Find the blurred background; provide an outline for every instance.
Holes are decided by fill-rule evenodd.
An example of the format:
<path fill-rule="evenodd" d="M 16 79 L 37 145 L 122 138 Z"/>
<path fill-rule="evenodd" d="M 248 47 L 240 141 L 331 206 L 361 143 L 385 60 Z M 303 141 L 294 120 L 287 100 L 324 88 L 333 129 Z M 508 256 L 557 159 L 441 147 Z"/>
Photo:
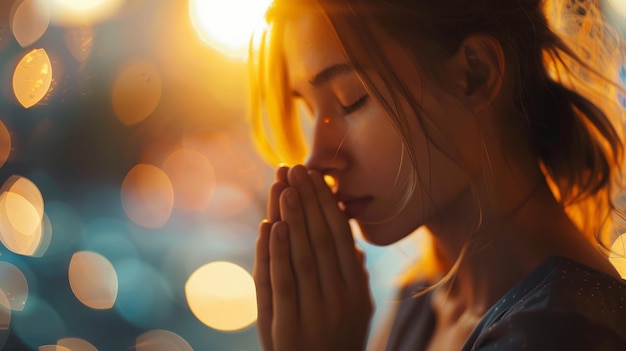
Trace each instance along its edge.
<path fill-rule="evenodd" d="M 252 145 L 247 117 L 246 50 L 251 31 L 260 24 L 269 0 L 0 0 L 0 248 L 0 346 L 7 350 L 145 350 L 259 350 L 255 328 L 256 312 L 254 285 L 251 276 L 257 225 L 264 215 L 267 189 L 273 178 L 273 169 L 261 160 Z M 388 248 L 376 248 L 357 239 L 366 252 L 377 306 L 374 325 L 393 307 L 394 281 L 399 272 L 419 254 L 419 232 Z M 604 8 L 620 29 L 626 20 L 626 0 L 606 0 Z M 619 78 L 626 84 L 626 69 Z"/>

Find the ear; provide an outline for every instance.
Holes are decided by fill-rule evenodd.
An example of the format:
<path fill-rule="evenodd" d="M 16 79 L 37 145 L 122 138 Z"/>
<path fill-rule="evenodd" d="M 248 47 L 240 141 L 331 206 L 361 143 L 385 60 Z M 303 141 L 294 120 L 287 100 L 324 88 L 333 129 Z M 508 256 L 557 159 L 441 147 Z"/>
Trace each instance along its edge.
<path fill-rule="evenodd" d="M 499 42 L 494 38 L 488 35 L 482 34 L 474 34 L 467 37 L 459 47 L 457 51 L 446 63 L 448 70 L 452 75 L 453 82 L 455 82 L 457 88 L 462 92 L 461 96 L 462 100 L 466 103 L 473 113 L 479 113 L 491 104 L 499 94 L 504 80 L 505 64 L 504 52 Z"/>

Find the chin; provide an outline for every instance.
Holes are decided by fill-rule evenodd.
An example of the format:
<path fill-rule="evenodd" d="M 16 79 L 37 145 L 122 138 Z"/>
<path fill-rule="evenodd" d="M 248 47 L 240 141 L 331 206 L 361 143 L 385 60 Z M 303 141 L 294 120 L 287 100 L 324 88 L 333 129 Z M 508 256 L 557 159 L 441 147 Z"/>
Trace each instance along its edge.
<path fill-rule="evenodd" d="M 394 223 L 394 221 L 376 224 L 355 220 L 359 227 L 363 238 L 369 243 L 378 246 L 385 246 L 393 244 L 410 234 L 420 227 L 419 223 Z"/>

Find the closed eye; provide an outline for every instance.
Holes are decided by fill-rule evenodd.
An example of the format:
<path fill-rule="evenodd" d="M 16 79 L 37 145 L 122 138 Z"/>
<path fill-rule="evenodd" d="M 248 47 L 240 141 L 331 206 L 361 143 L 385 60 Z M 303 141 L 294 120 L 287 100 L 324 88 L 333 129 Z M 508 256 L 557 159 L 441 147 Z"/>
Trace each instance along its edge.
<path fill-rule="evenodd" d="M 360 98 L 354 103 L 348 106 L 342 106 L 345 115 L 346 114 L 347 115 L 357 111 L 358 110 L 368 101 L 369 95 L 367 94 Z"/>

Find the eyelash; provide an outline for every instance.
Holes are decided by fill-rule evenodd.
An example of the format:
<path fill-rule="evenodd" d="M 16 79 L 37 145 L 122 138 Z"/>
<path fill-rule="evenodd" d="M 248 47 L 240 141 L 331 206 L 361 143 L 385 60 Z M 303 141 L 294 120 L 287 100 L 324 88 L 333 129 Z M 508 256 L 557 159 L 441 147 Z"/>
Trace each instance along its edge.
<path fill-rule="evenodd" d="M 346 114 L 347 115 L 357 111 L 358 110 L 366 103 L 369 97 L 367 94 L 360 98 L 354 103 L 348 106 L 342 106 L 345 115 Z"/>

